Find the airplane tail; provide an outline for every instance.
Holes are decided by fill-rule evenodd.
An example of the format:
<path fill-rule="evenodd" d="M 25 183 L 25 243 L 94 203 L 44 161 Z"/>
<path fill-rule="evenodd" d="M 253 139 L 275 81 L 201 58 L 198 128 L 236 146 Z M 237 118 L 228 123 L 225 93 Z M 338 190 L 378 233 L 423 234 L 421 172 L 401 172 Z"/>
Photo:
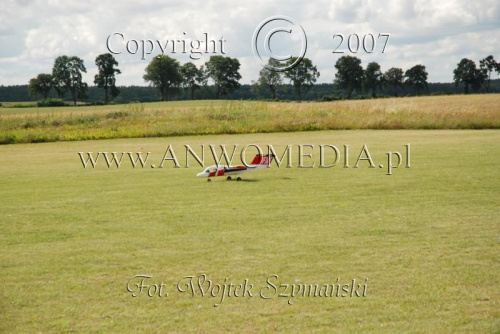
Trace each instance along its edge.
<path fill-rule="evenodd" d="M 257 154 L 252 161 L 250 165 L 261 165 L 270 166 L 270 165 L 273 160 L 275 156 L 272 154 L 262 155 L 264 154 Z"/>

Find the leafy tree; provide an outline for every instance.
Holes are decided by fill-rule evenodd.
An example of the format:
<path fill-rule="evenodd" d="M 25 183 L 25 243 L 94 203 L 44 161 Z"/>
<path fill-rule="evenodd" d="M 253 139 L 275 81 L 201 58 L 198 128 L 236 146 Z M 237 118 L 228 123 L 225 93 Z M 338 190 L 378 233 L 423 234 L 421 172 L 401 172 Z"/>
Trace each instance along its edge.
<path fill-rule="evenodd" d="M 69 90 L 75 105 L 77 100 L 78 99 L 82 100 L 86 98 L 86 92 L 88 87 L 86 83 L 82 82 L 82 72 L 86 73 L 86 69 L 84 65 L 83 60 L 77 57 L 60 56 L 56 58 L 53 68 L 52 74 L 54 86 L 59 96 L 63 97 L 65 93 Z"/>
<path fill-rule="evenodd" d="M 393 88 L 395 96 L 397 96 L 397 88 L 403 86 L 404 75 L 402 69 L 393 67 L 386 71 L 384 75 L 384 82 L 386 86 L 390 86 Z"/>
<path fill-rule="evenodd" d="M 491 74 L 494 70 L 495 71 L 500 73 L 500 64 L 496 62 L 493 56 L 489 54 L 489 56 L 481 60 L 480 61 L 480 70 L 481 70 L 483 74 L 484 80 L 483 84 L 487 92 L 489 92 L 491 83 Z"/>
<path fill-rule="evenodd" d="M 361 89 L 364 75 L 362 66 L 361 65 L 361 61 L 359 58 L 352 56 L 341 56 L 337 61 L 335 65 L 337 72 L 335 76 L 334 84 L 338 87 L 342 89 L 346 90 L 348 99 L 352 97 L 352 92 L 355 90 Z"/>
<path fill-rule="evenodd" d="M 188 88 L 190 91 L 191 100 L 195 99 L 194 98 L 194 93 L 196 89 L 199 89 L 201 84 L 206 84 L 205 71 L 203 65 L 199 70 L 193 62 L 188 62 L 180 67 L 180 71 L 182 76 L 183 82 L 184 87 Z"/>
<path fill-rule="evenodd" d="M 94 79 L 94 83 L 99 87 L 105 89 L 105 104 L 109 103 L 108 102 L 108 90 L 110 90 L 111 95 L 113 98 L 119 95 L 119 91 L 115 84 L 116 82 L 115 75 L 122 72 L 118 69 L 114 67 L 119 65 L 115 58 L 110 53 L 106 53 L 100 55 L 96 57 L 95 63 L 98 69 L 98 74 L 95 75 Z"/>
<path fill-rule="evenodd" d="M 63 98 L 66 93 L 68 89 L 67 85 L 70 75 L 68 66 L 69 60 L 69 56 L 63 55 L 65 56 L 60 56 L 56 58 L 53 66 L 52 73 L 53 86 L 57 93 L 60 98 Z"/>
<path fill-rule="evenodd" d="M 271 93 L 272 99 L 276 99 L 276 92 L 278 87 L 283 84 L 283 80 L 282 73 L 273 69 L 279 67 L 280 63 L 276 60 L 270 57 L 268 63 L 269 67 L 265 67 L 259 71 L 259 78 L 256 84 L 261 87 L 268 87 Z"/>
<path fill-rule="evenodd" d="M 427 80 L 428 74 L 424 65 L 418 64 L 409 69 L 405 73 L 405 82 L 408 86 L 413 87 L 417 90 L 417 95 L 420 95 L 420 91 L 428 86 Z"/>
<path fill-rule="evenodd" d="M 303 89 L 307 90 L 311 88 L 317 80 L 320 75 L 320 73 L 317 69 L 313 64 L 311 60 L 307 58 L 304 58 L 293 67 L 288 69 L 284 72 L 284 76 L 291 81 L 295 91 L 296 96 L 299 102 L 301 101 L 301 93 Z M 285 67 L 289 66 L 297 61 L 297 57 L 293 57 L 286 62 Z"/>
<path fill-rule="evenodd" d="M 454 80 L 456 87 L 460 83 L 464 83 L 464 93 L 467 94 L 469 93 L 469 86 L 471 86 L 474 91 L 477 91 L 481 86 L 484 80 L 483 72 L 479 69 L 477 69 L 475 62 L 467 58 L 463 58 L 457 65 L 457 67 L 454 71 Z"/>
<path fill-rule="evenodd" d="M 146 68 L 146 73 L 143 77 L 145 81 L 149 81 L 152 85 L 157 87 L 160 90 L 162 102 L 168 100 L 169 89 L 173 87 L 178 87 L 182 82 L 182 76 L 180 70 L 180 66 L 178 61 L 166 55 L 158 55 L 160 56 L 154 57 Z"/>
<path fill-rule="evenodd" d="M 376 89 L 381 88 L 383 84 L 383 75 L 379 64 L 375 62 L 372 62 L 367 65 L 366 71 L 365 69 L 364 74 L 364 84 L 366 89 L 371 90 L 371 93 L 372 97 L 375 97 L 375 93 Z"/>
<path fill-rule="evenodd" d="M 36 77 L 31 79 L 28 86 L 28 92 L 30 96 L 35 97 L 39 95 L 43 96 L 44 99 L 47 99 L 51 90 L 53 85 L 52 81 L 52 77 L 50 74 L 46 74 L 42 73 Z"/>
<path fill-rule="evenodd" d="M 206 68 L 207 74 L 214 82 L 216 91 L 216 96 L 217 100 L 220 96 L 225 96 L 231 91 L 240 87 L 240 83 L 238 81 L 242 78 L 239 72 L 240 64 L 237 58 L 233 58 L 221 56 L 211 56 L 209 60 L 206 64 Z"/>

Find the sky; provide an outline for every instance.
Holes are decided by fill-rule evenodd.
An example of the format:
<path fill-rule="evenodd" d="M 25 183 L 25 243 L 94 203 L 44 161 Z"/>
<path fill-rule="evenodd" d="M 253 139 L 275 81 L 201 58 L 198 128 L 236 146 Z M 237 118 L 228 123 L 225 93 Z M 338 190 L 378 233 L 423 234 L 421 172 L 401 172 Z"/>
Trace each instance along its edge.
<path fill-rule="evenodd" d="M 266 34 L 274 28 L 283 26 L 292 29 L 290 33 L 279 31 L 269 39 L 269 47 L 274 55 L 285 56 L 299 54 L 303 29 L 307 45 L 305 56 L 310 59 L 320 72 L 319 82 L 331 83 L 335 75 L 334 63 L 343 55 L 359 56 L 364 68 L 370 62 L 378 62 L 384 72 L 391 67 L 399 67 L 405 70 L 417 64 L 425 65 L 429 74 L 428 82 L 452 82 L 453 70 L 462 58 L 473 59 L 479 66 L 479 60 L 492 54 L 500 63 L 500 0 L 442 0 L 438 1 L 418 0 L 388 0 L 280 1 L 258 0 L 247 1 L 223 0 L 185 1 L 157 0 L 123 1 L 92 0 L 84 1 L 54 0 L 0 0 L 2 4 L 0 14 L 0 85 L 23 85 L 40 73 L 51 73 L 55 58 L 61 55 L 77 56 L 83 59 L 87 70 L 83 78 L 90 86 L 97 71 L 94 60 L 98 55 L 109 52 L 107 41 L 111 35 L 109 46 L 113 52 L 122 52 L 114 55 L 123 74 L 117 75 L 117 86 L 147 85 L 143 78 L 145 68 L 154 56 L 161 52 L 158 41 L 163 45 L 170 40 L 186 41 L 186 53 L 181 52 L 183 44 L 178 44 L 175 55 L 166 45 L 165 54 L 174 57 L 182 64 L 190 61 L 199 66 L 203 65 L 213 53 L 205 53 L 191 58 L 192 41 L 203 41 L 206 33 L 212 39 L 218 41 L 215 53 L 240 60 L 241 84 L 248 84 L 257 79 L 262 63 L 254 54 L 254 31 L 272 16 L 290 17 L 293 23 L 278 20 L 264 25 L 256 46 L 260 53 L 265 53 L 264 43 Z M 137 39 L 140 48 L 142 40 L 152 40 L 156 46 L 154 51 L 143 58 L 140 51 L 134 54 L 127 52 L 126 42 Z M 357 53 L 350 53 L 346 42 L 351 35 L 351 50 L 356 51 L 356 38 L 355 33 L 360 39 L 362 45 L 363 37 L 370 52 L 372 34 L 377 44 L 370 54 L 360 47 Z M 390 37 L 382 53 L 385 37 L 378 36 L 389 32 Z M 344 34 L 344 41 L 339 47 L 340 37 L 332 38 L 336 34 Z M 135 42 L 129 42 L 130 51 L 135 51 Z M 345 50 L 343 54 L 332 53 L 336 50 Z M 144 42 L 146 47 L 150 47 L 149 42 Z"/>

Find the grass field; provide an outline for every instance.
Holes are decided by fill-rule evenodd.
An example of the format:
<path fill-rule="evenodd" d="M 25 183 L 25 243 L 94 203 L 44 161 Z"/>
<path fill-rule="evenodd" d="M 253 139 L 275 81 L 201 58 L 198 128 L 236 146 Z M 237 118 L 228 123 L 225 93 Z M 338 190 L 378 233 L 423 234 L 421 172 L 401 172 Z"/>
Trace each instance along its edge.
<path fill-rule="evenodd" d="M 0 289 L 0 329 L 7 333 L 166 333 L 284 332 L 317 333 L 498 333 L 500 329 L 499 196 L 500 134 L 499 130 L 356 130 L 105 140 L 0 146 L 0 217 L 1 231 L 0 242 L 2 282 Z M 183 166 L 183 143 L 198 151 L 200 144 L 251 144 L 272 144 L 281 153 L 286 145 L 315 144 L 350 145 L 351 167 L 365 143 L 376 165 L 385 164 L 385 152 L 397 150 L 404 153 L 403 145 L 411 143 L 411 168 L 398 168 L 388 177 L 384 169 L 368 168 L 365 160 L 357 168 L 297 169 L 297 152 L 294 145 L 294 168 L 272 168 L 246 175 L 243 182 L 215 179 L 211 184 L 194 176 L 202 169 L 191 160 L 191 168 L 175 168 L 167 161 L 164 168 L 149 168 L 149 162 L 158 164 L 170 143 Z M 278 296 L 265 300 L 258 295 L 270 275 L 280 276 L 275 282 L 294 284 L 333 284 L 367 280 L 367 297 L 295 297 L 290 300 Z M 228 298 L 218 307 L 213 307 L 220 299 L 177 292 L 176 285 L 185 276 L 205 274 L 217 283 L 232 282 L 238 284 L 247 279 L 254 285 L 253 297 Z M 147 168 L 133 168 L 125 163 L 118 169 L 98 165 L 96 169 L 83 169 L 76 152 L 151 152 Z M 126 283 L 139 273 L 153 276 L 149 283 L 164 283 L 168 297 L 148 297 L 145 292 L 133 299 Z M 498 123 L 498 102 L 491 113 Z M 367 102 L 375 107 L 386 100 Z M 305 102 L 292 108 L 309 108 Z M 319 162 L 316 150 L 312 160 Z"/>
<path fill-rule="evenodd" d="M 0 144 L 122 138 L 156 137 L 195 135 L 261 133 L 325 130 L 360 129 L 500 129 L 500 94 L 395 98 L 350 101 L 297 103 L 245 101 L 188 101 L 119 105 L 46 108 L 0 108 Z"/>

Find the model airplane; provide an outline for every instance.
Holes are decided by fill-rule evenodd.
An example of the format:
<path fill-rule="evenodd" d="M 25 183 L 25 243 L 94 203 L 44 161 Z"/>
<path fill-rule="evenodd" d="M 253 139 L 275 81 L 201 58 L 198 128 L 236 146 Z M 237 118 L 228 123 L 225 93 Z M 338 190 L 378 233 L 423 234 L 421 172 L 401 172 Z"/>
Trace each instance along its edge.
<path fill-rule="evenodd" d="M 252 161 L 248 166 L 242 165 L 234 166 L 218 165 L 213 165 L 208 167 L 202 172 L 197 174 L 197 177 L 206 177 L 208 182 L 211 182 L 211 177 L 221 176 L 225 176 L 227 180 L 232 180 L 232 175 L 238 175 L 245 172 L 265 168 L 269 168 L 272 161 L 275 155 L 267 155 L 257 154 Z M 240 181 L 241 177 L 238 176 L 235 180 Z"/>

